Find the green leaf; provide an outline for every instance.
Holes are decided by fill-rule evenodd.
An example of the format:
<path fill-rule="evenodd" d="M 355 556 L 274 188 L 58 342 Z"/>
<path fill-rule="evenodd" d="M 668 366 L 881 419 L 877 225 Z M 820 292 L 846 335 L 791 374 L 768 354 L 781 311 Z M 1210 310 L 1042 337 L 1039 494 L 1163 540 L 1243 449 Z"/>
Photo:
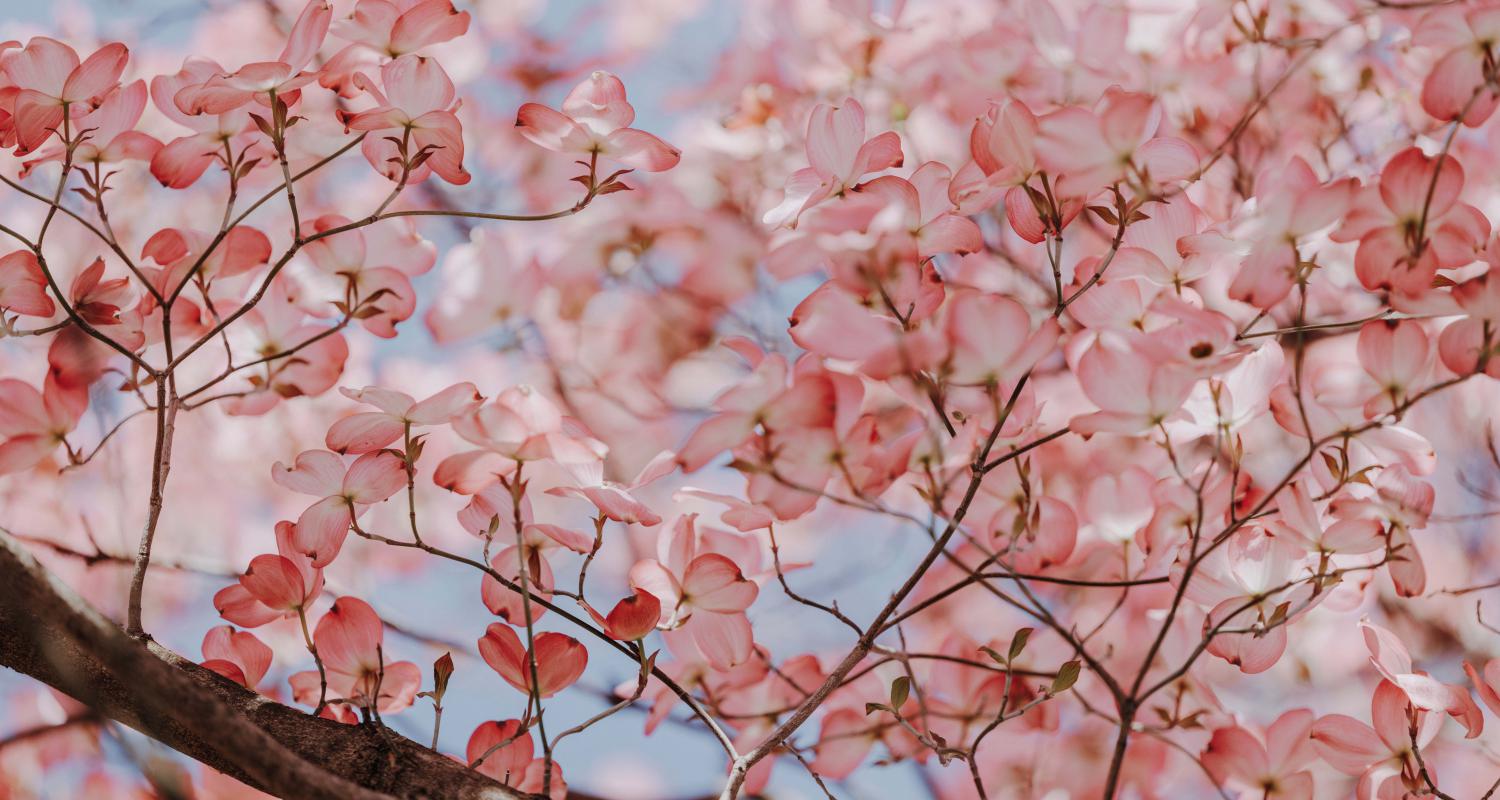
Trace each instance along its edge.
<path fill-rule="evenodd" d="M 1009 661 L 1014 661 L 1024 650 L 1028 643 L 1030 635 L 1033 633 L 1033 629 L 1029 627 L 1024 627 L 1017 630 L 1013 636 L 1009 649 Z"/>
<path fill-rule="evenodd" d="M 1081 670 L 1081 664 L 1077 659 L 1066 662 L 1058 671 L 1049 690 L 1049 695 L 1057 695 L 1070 689 L 1078 680 Z"/>
<path fill-rule="evenodd" d="M 910 679 L 906 676 L 902 676 L 895 679 L 891 685 L 890 698 L 891 706 L 895 709 L 900 709 L 906 702 L 908 698 L 910 690 Z"/>

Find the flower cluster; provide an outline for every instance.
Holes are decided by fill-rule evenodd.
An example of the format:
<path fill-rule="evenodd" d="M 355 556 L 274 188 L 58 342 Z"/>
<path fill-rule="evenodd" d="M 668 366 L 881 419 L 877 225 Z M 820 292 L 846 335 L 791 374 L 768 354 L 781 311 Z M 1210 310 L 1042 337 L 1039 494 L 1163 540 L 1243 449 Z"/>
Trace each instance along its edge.
<path fill-rule="evenodd" d="M 1500 509 L 1500 294 L 1494 110 L 1500 106 L 1500 7 L 1491 2 L 1232 1 L 1150 7 L 1086 0 L 609 4 L 558 27 L 555 11 L 426 0 L 299 1 L 206 16 L 191 58 L 113 42 L 79 48 L 44 36 L 0 44 L 0 238 L 0 544 L 22 543 L 137 638 L 202 649 L 201 680 L 297 705 L 327 735 L 396 737 L 431 722 L 431 750 L 460 756 L 472 779 L 547 798 L 604 785 L 669 797 L 678 776 L 725 800 L 862 787 L 871 776 L 927 786 L 934 797 L 1488 797 L 1498 782 L 1484 743 L 1500 710 L 1500 642 L 1477 601 L 1496 584 L 1500 548 L 1487 533 Z M 704 69 L 683 73 L 678 23 L 700 12 L 705 25 L 732 19 Z M 50 764 L 57 754 L 28 742 L 0 749 L 0 795 L 49 793 L 11 760 Z M 98 758 L 94 712 L 59 752 Z M 187 574 L 212 575 L 217 627 L 187 613 L 211 602 Z M 94 794 L 125 796 L 133 782 L 101 767 Z M 183 778 L 215 797 L 230 778 L 195 768 Z M 715 755 L 688 765 L 675 735 L 702 738 Z"/>

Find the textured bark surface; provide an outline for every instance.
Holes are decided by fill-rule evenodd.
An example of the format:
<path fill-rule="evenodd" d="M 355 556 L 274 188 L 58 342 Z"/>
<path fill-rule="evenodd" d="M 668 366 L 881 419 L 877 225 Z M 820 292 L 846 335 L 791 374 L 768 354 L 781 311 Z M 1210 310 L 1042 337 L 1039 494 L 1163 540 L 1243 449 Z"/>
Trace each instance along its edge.
<path fill-rule="evenodd" d="M 270 793 L 291 800 L 385 800 L 389 798 L 464 800 L 507 800 L 523 796 L 394 732 L 370 726 L 351 726 L 317 718 L 254 693 L 157 645 L 131 638 L 54 577 L 13 538 L 0 531 L 0 664 L 50 685 L 96 710 L 201 762 Z"/>

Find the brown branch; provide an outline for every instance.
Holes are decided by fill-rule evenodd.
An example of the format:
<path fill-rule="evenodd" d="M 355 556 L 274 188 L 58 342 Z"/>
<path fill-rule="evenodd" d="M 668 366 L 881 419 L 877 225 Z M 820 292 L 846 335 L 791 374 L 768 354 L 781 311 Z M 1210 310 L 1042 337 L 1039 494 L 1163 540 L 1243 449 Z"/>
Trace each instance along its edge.
<path fill-rule="evenodd" d="M 104 717 L 115 719 L 205 764 L 277 796 L 315 800 L 387 800 L 391 798 L 455 798 L 459 800 L 506 800 L 522 796 L 416 743 L 371 725 L 343 725 L 272 701 L 200 667 L 161 646 L 132 639 L 41 566 L 16 539 L 0 531 L 0 574 L 7 576 L 0 588 L 0 664 L 32 677 L 74 697 Z"/>

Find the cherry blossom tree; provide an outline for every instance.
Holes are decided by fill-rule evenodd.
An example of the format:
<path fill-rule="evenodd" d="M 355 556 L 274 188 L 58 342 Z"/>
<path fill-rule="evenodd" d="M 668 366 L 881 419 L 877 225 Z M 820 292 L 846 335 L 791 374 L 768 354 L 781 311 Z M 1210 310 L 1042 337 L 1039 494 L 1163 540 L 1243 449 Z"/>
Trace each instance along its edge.
<path fill-rule="evenodd" d="M 0 798 L 753 798 L 1488 798 L 1500 795 L 1500 638 L 1483 605 L 1500 585 L 1500 291 L 1500 190 L 1500 6 L 1486 0 L 1166 0 L 698 0 L 568 3 L 443 0 L 273 0 L 13 20 L 0 47 L 0 659 Z"/>

